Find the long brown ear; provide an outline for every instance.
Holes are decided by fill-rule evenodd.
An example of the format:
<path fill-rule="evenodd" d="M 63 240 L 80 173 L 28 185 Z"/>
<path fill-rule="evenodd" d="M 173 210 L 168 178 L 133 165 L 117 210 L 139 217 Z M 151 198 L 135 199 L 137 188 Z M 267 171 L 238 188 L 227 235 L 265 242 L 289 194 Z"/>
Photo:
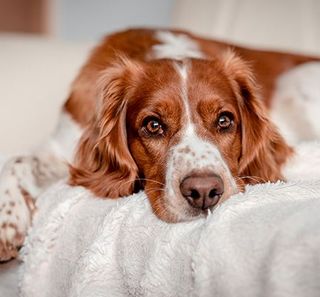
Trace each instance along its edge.
<path fill-rule="evenodd" d="M 102 73 L 101 78 L 98 84 L 98 99 L 96 116 L 95 114 L 80 140 L 74 163 L 70 168 L 71 177 L 69 182 L 73 185 L 80 185 L 89 189 L 98 196 L 102 197 L 115 198 L 132 194 L 134 188 L 134 184 L 138 174 L 138 169 L 128 149 L 126 127 L 126 113 L 127 103 L 139 78 L 142 73 L 142 69 L 140 65 L 122 57 L 118 63 L 110 66 Z"/>
<path fill-rule="evenodd" d="M 293 151 L 287 144 L 274 125 L 270 120 L 267 114 L 266 108 L 259 96 L 259 92 L 252 73 L 249 66 L 231 51 L 224 56 L 224 66 L 238 95 L 238 103 L 241 117 L 242 151 L 239 161 L 239 176 L 244 177 L 247 183 L 254 183 L 272 181 L 272 182 L 283 179 L 281 172 L 282 166 Z"/>

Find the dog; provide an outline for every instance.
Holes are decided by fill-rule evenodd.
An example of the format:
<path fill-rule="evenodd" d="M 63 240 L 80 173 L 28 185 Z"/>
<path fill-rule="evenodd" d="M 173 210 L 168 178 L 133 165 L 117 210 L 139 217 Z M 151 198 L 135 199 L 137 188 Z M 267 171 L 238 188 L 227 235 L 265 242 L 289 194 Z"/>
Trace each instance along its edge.
<path fill-rule="evenodd" d="M 85 187 L 101 198 L 116 198 L 129 195 L 142 189 L 146 192 L 155 215 L 169 223 L 185 221 L 204 216 L 214 208 L 234 194 L 243 190 L 246 184 L 283 180 L 282 169 L 295 152 L 270 120 L 269 111 L 278 114 L 284 126 L 288 99 L 286 93 L 290 94 L 291 108 L 299 112 L 301 98 L 315 99 L 314 94 L 298 90 L 292 91 L 292 85 L 298 86 L 307 70 L 313 69 L 316 58 L 299 55 L 254 50 L 198 37 L 190 33 L 176 30 L 132 29 L 107 36 L 93 51 L 73 83 L 70 94 L 63 108 L 57 128 L 52 138 L 32 155 L 15 157 L 5 164 L 0 177 L 0 259 L 4 261 L 17 256 L 17 250 L 22 244 L 36 208 L 35 203 L 37 196 L 55 182 L 67 176 L 71 185 Z"/>

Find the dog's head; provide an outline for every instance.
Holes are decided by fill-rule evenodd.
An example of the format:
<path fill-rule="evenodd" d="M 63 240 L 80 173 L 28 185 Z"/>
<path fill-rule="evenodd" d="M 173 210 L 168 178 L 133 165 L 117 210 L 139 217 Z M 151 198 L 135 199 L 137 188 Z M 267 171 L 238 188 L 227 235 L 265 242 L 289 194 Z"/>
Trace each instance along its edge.
<path fill-rule="evenodd" d="M 171 222 L 186 220 L 206 214 L 207 210 L 215 206 L 243 188 L 246 183 L 281 180 L 281 166 L 291 151 L 268 118 L 263 104 L 258 97 L 258 92 L 250 69 L 243 61 L 232 53 L 232 51 L 214 60 L 187 59 L 183 61 L 157 60 L 143 63 L 121 58 L 102 73 L 99 85 L 99 101 L 96 114 L 81 139 L 74 164 L 71 168 L 71 183 L 89 188 L 98 196 L 114 198 L 129 195 L 140 189 L 144 189 L 156 214 L 162 219 Z"/>

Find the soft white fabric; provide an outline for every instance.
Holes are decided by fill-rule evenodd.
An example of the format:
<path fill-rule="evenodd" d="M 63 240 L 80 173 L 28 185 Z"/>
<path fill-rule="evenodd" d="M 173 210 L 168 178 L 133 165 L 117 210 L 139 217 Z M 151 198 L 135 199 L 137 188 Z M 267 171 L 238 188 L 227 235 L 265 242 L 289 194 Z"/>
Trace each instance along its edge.
<path fill-rule="evenodd" d="M 319 272 L 320 268 L 320 182 L 316 180 L 320 175 L 320 168 L 310 176 L 304 174 L 312 164 L 320 164 L 320 144 L 314 143 L 301 146 L 298 150 L 302 157 L 308 149 L 314 156 L 304 161 L 297 157 L 292 161 L 293 167 L 300 166 L 301 172 L 291 171 L 290 182 L 249 186 L 245 194 L 237 194 L 213 211 L 207 218 L 185 223 L 169 224 L 160 221 L 153 215 L 144 193 L 139 193 L 130 197 L 116 200 L 99 200 L 82 188 L 71 188 L 62 183 L 52 188 L 38 200 L 39 211 L 23 252 L 24 265 L 22 270 L 21 287 L 23 297 L 72 296 L 98 297 L 103 296 L 242 296 L 248 297 L 265 296 L 320 296 Z"/>

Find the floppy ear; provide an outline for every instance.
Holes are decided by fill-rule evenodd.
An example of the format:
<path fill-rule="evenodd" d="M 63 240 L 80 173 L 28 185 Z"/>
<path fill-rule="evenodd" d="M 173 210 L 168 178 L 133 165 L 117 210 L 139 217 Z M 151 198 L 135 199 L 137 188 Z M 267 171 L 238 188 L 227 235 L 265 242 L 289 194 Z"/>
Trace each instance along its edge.
<path fill-rule="evenodd" d="M 89 189 L 98 196 L 102 197 L 115 198 L 132 194 L 134 190 L 134 184 L 138 174 L 138 169 L 128 149 L 126 127 L 126 110 L 128 101 L 142 72 L 142 66 L 122 57 L 117 63 L 110 66 L 104 70 L 98 83 L 98 99 L 96 115 L 92 119 L 80 140 L 74 163 L 70 168 L 71 177 L 69 182 L 73 185 L 80 185 Z"/>
<path fill-rule="evenodd" d="M 259 96 L 258 88 L 256 84 L 249 66 L 243 60 L 238 57 L 230 50 L 223 58 L 225 68 L 229 77 L 231 77 L 232 83 L 238 97 L 238 104 L 241 117 L 242 150 L 239 162 L 239 176 L 244 176 L 246 183 L 254 183 L 272 181 L 272 182 L 283 179 L 281 172 L 281 168 L 287 159 L 293 152 L 292 148 L 288 146 L 284 139 L 279 133 L 276 127 L 269 119 L 266 108 Z"/>

